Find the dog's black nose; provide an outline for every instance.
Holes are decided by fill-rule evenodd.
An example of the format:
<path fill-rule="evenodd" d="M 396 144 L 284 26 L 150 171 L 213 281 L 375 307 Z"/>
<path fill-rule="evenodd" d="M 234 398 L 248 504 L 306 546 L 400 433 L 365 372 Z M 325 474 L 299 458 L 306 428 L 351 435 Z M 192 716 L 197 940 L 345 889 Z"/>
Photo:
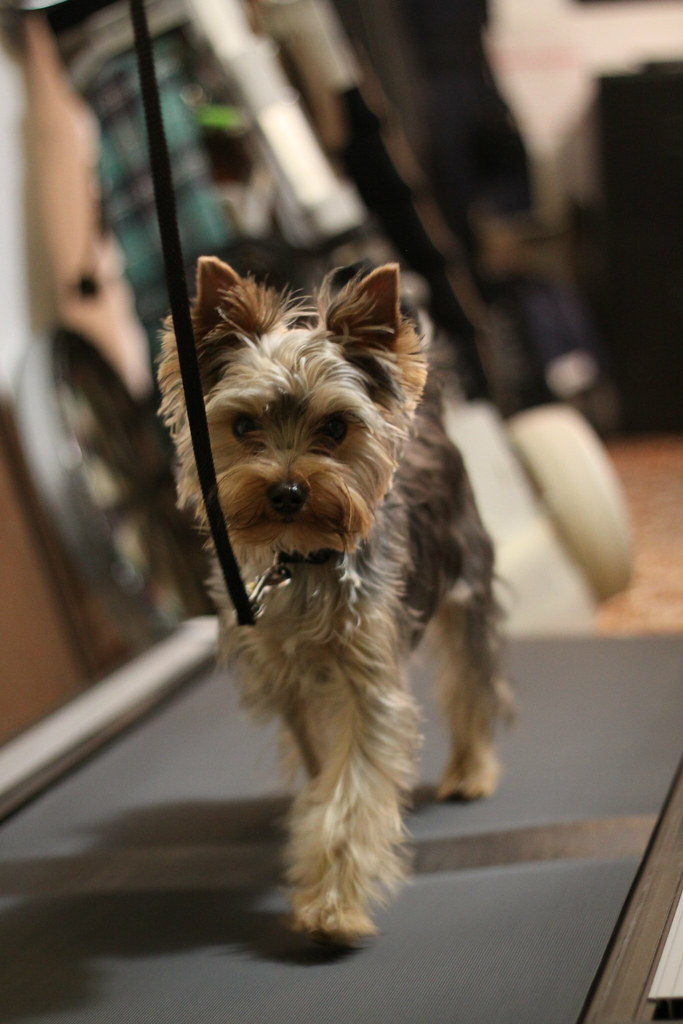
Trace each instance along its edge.
<path fill-rule="evenodd" d="M 303 483 L 295 482 L 283 482 L 272 485 L 268 490 L 267 496 L 270 503 L 275 512 L 282 516 L 294 515 L 300 511 L 308 495 L 308 489 Z"/>

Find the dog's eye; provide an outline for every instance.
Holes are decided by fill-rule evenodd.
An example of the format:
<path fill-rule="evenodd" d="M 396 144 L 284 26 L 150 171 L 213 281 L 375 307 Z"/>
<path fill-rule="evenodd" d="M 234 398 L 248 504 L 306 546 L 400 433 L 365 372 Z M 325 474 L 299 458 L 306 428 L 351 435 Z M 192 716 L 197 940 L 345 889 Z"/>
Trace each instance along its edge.
<path fill-rule="evenodd" d="M 339 415 L 335 415 L 328 418 L 321 426 L 320 432 L 325 438 L 339 444 L 347 434 L 347 423 L 343 416 Z"/>
<path fill-rule="evenodd" d="M 233 422 L 233 432 L 238 439 L 242 439 L 251 433 L 259 429 L 259 425 L 253 418 L 246 414 L 241 414 L 236 416 Z"/>

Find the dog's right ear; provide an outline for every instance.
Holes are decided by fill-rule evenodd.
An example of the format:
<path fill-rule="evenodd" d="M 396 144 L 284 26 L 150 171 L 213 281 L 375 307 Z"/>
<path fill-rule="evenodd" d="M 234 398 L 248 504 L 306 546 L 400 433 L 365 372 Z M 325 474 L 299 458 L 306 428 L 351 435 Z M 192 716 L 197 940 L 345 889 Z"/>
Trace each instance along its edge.
<path fill-rule="evenodd" d="M 215 256 L 203 256 L 198 259 L 196 275 L 196 296 L 192 308 L 192 318 L 196 336 L 198 343 L 209 332 L 219 325 L 224 319 L 220 312 L 221 308 L 230 305 L 230 292 L 243 286 L 243 280 L 230 266 Z"/>
<path fill-rule="evenodd" d="M 196 275 L 196 295 L 191 307 L 191 316 L 203 392 L 207 393 L 215 381 L 216 357 L 234 335 L 234 328 L 225 323 L 229 311 L 238 301 L 246 282 L 227 264 L 214 256 L 203 256 L 198 259 Z M 157 376 L 162 399 L 160 410 L 163 420 L 174 430 L 173 424 L 184 424 L 184 395 L 176 340 L 171 315 L 164 322 Z"/>
<path fill-rule="evenodd" d="M 251 277 L 243 278 L 231 267 L 215 256 L 202 256 L 197 262 L 197 293 L 192 305 L 191 314 L 197 355 L 204 394 L 208 393 L 225 369 L 231 354 L 248 339 L 255 342 L 279 323 L 286 323 L 295 317 L 296 309 L 286 292 L 281 293 Z M 158 373 L 159 386 L 163 396 L 162 413 L 180 405 L 180 375 L 176 342 L 171 317 L 165 320 Z"/>
<path fill-rule="evenodd" d="M 260 336 L 295 314 L 287 292 L 280 292 L 250 276 L 243 278 L 231 267 L 215 256 L 200 257 L 197 266 L 197 294 L 192 307 L 192 318 L 200 364 L 203 356 L 211 356 L 227 346 L 240 345 L 245 338 L 258 342 Z"/>

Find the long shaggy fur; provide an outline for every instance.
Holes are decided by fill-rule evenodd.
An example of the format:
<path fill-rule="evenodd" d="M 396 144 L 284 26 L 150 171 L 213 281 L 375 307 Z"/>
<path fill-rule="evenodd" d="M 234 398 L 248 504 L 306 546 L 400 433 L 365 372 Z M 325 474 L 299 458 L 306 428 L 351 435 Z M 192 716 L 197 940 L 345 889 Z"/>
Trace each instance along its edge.
<path fill-rule="evenodd" d="M 412 320 L 400 314 L 398 267 L 388 265 L 350 282 L 336 295 L 325 284 L 314 310 L 240 276 L 217 259 L 201 259 L 193 318 L 222 509 L 243 574 L 253 580 L 283 554 L 296 558 L 289 587 L 272 592 L 255 628 L 238 628 L 218 573 L 213 582 L 221 626 L 221 654 L 237 669 L 244 704 L 260 716 L 279 716 L 309 779 L 293 803 L 287 859 L 294 927 L 338 943 L 353 943 L 374 930 L 369 909 L 404 876 L 402 808 L 410 791 L 418 742 L 418 712 L 405 680 L 405 660 L 431 620 L 444 657 L 439 690 L 455 748 L 439 790 L 441 796 L 479 797 L 493 791 L 499 769 L 490 742 L 500 705 L 491 546 L 479 520 L 460 455 L 442 431 L 437 394 L 427 382 L 427 352 Z M 174 335 L 167 325 L 159 371 L 163 415 L 177 447 L 179 502 L 194 511 L 200 528 L 206 529 L 182 395 Z M 300 496 L 295 508 L 276 501 L 283 488 Z"/>

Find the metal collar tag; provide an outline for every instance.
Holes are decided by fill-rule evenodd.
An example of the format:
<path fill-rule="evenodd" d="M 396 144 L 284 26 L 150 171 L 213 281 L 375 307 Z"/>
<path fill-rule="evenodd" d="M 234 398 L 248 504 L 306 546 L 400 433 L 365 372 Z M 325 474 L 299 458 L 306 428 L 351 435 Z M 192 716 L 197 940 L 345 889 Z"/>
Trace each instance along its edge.
<path fill-rule="evenodd" d="M 276 563 L 259 576 L 249 588 L 249 595 L 254 617 L 258 618 L 264 612 L 264 600 L 272 590 L 281 588 L 289 584 L 292 578 L 291 571 L 284 564 Z"/>

